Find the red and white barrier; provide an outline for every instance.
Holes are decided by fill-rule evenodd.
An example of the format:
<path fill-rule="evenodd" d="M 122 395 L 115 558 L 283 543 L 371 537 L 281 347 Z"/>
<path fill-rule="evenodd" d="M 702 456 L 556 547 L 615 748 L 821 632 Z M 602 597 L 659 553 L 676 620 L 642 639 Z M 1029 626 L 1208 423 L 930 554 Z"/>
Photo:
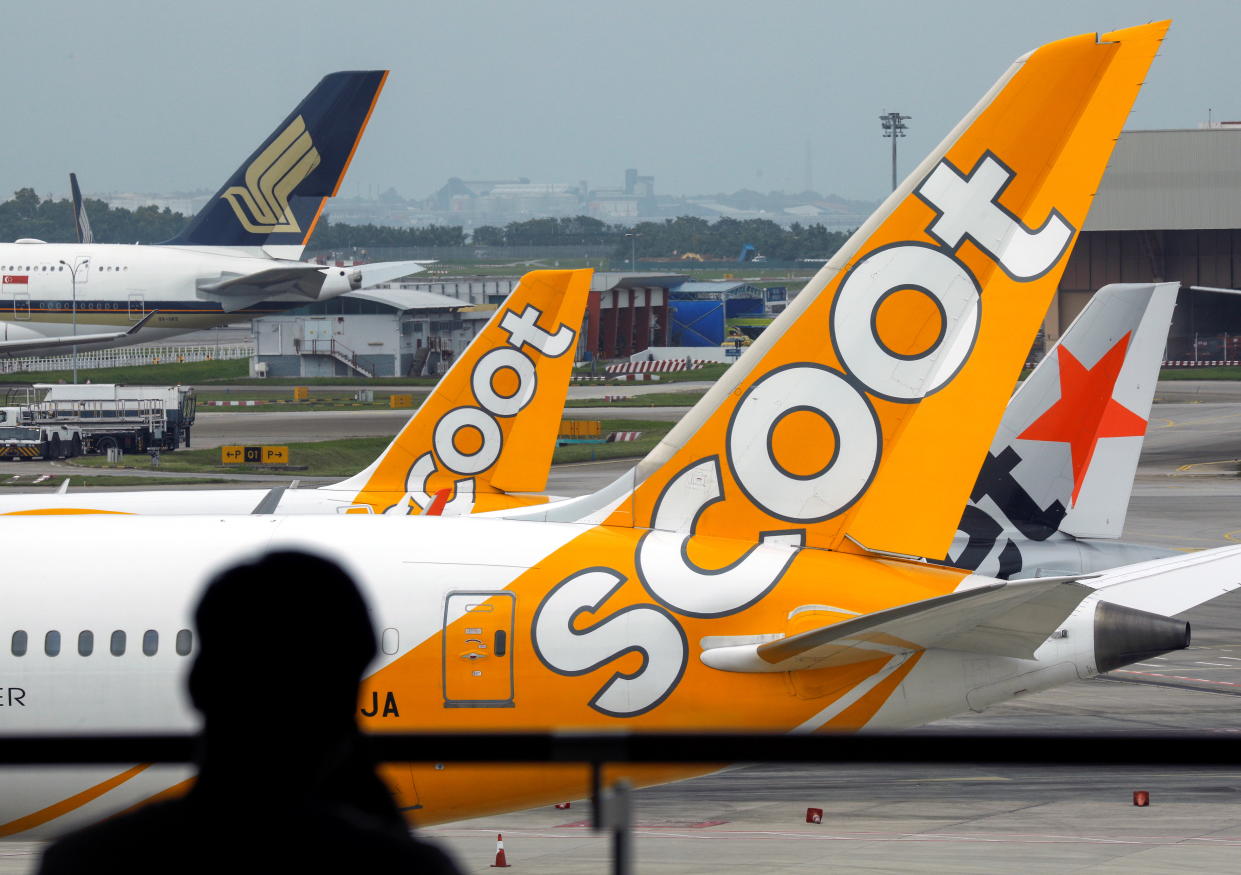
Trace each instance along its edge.
<path fill-rule="evenodd" d="M 611 380 L 622 381 L 659 381 L 661 377 L 657 374 L 641 373 L 635 374 L 614 374 L 606 376 L 582 377 L 574 377 L 571 382 L 575 383 L 586 382 L 599 382 Z"/>
<path fill-rule="evenodd" d="M 605 442 L 611 443 L 637 441 L 643 433 L 639 431 L 621 431 L 619 432 L 613 432 L 608 435 Z"/>
<path fill-rule="evenodd" d="M 628 374 L 670 372 L 699 369 L 709 362 L 705 360 L 667 359 L 662 360 L 616 363 L 606 366 L 605 371 L 610 374 Z"/>
<path fill-rule="evenodd" d="M 1162 362 L 1162 366 L 1171 368 L 1233 366 L 1241 365 L 1241 361 L 1235 360 L 1201 360 L 1197 361 L 1189 360 L 1173 360 Z"/>

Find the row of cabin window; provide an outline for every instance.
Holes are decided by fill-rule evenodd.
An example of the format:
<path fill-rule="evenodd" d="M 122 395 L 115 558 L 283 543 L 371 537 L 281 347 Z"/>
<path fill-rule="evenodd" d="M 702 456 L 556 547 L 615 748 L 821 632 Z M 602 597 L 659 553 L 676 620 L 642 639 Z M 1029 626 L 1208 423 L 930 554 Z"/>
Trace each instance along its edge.
<path fill-rule="evenodd" d="M 17 265 L 2 266 L 4 270 L 24 270 L 30 272 L 45 271 L 62 271 L 65 269 L 63 265 L 29 265 L 25 266 Z M 128 270 L 127 266 L 100 266 L 96 269 L 100 272 L 117 270 L 116 271 Z"/>
<path fill-rule="evenodd" d="M 11 644 L 11 654 L 18 657 L 25 656 L 28 651 L 28 633 L 22 629 L 12 633 Z M 188 629 L 181 629 L 176 634 L 174 647 L 177 655 L 184 656 L 188 655 L 192 648 L 192 632 Z M 95 638 L 93 631 L 85 630 L 79 633 L 77 639 L 77 651 L 80 656 L 89 656 L 94 652 Z M 123 630 L 116 630 L 111 633 L 109 641 L 109 652 L 114 656 L 123 656 L 126 650 L 127 636 Z M 52 630 L 44 635 L 44 653 L 48 656 L 58 656 L 61 651 L 61 635 L 60 631 Z M 155 656 L 159 646 L 159 633 L 155 630 L 146 630 L 142 637 L 142 653 L 147 656 Z"/>

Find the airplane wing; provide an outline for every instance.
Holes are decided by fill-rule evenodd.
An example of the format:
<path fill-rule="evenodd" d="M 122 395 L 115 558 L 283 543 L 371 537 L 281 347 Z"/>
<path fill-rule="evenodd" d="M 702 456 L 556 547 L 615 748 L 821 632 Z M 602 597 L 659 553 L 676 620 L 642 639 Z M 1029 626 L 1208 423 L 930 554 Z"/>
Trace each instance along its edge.
<path fill-rule="evenodd" d="M 317 299 L 326 278 L 324 266 L 312 264 L 298 265 L 282 265 L 247 274 L 225 274 L 218 280 L 200 281 L 198 287 L 200 291 L 227 299 L 253 299 L 283 293 L 294 293 L 312 300 Z"/>
<path fill-rule="evenodd" d="M 294 294 L 312 301 L 386 282 L 423 271 L 423 261 L 399 261 L 356 265 L 347 269 L 347 288 L 339 283 L 337 276 L 331 276 L 333 282 L 325 294 L 324 287 L 333 268 L 315 264 L 288 263 L 247 274 L 226 273 L 216 280 L 199 280 L 198 290 L 210 298 L 219 301 L 227 313 L 237 311 L 279 294 Z"/>
<path fill-rule="evenodd" d="M 8 340 L 0 340 L 0 353 L 25 353 L 44 350 L 59 351 L 69 347 L 92 346 L 111 342 L 136 335 L 159 311 L 152 311 L 124 331 L 51 337 L 32 338 Z"/>
<path fill-rule="evenodd" d="M 1088 576 L 1040 578 L 1016 582 L 988 584 L 881 611 L 763 643 L 727 646 L 705 649 L 701 660 L 710 667 L 733 672 L 777 672 L 824 668 L 870 660 L 894 651 L 928 650 L 933 647 L 1028 659 L 1082 602 L 1097 590 L 1079 582 Z"/>
<path fill-rule="evenodd" d="M 422 265 L 433 262 L 409 260 L 411 261 L 380 262 L 354 266 L 358 284 L 352 286 L 355 290 L 367 288 L 421 272 L 426 269 Z M 351 285 L 354 280 L 351 276 Z"/>

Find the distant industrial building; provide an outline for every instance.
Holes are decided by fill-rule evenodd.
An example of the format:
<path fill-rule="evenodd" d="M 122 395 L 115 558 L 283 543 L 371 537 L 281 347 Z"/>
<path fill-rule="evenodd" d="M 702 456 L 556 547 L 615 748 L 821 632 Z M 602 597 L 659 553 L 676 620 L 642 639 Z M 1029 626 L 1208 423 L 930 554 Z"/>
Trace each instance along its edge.
<path fill-rule="evenodd" d="M 1199 129 L 1128 131 L 1121 135 L 1083 230 L 1068 261 L 1056 301 L 1044 323 L 1047 338 L 1055 340 L 1098 287 L 1115 282 L 1179 281 L 1183 285 L 1241 289 L 1241 124 L 1225 123 Z M 1227 295 L 1182 294 L 1170 334 L 1169 359 L 1193 359 L 1196 351 L 1201 359 L 1236 357 L 1241 348 L 1223 337 L 1241 334 L 1241 299 Z"/>
<path fill-rule="evenodd" d="M 253 323 L 256 346 L 255 373 L 267 376 L 309 377 L 314 376 L 418 376 L 439 374 L 465 348 L 494 310 L 516 284 L 516 279 L 490 278 L 416 283 L 353 292 L 328 301 L 312 303 L 280 315 L 260 318 Z"/>
<path fill-rule="evenodd" d="M 466 347 L 519 281 L 520 277 L 468 277 L 404 283 L 360 291 L 254 321 L 256 374 L 287 377 L 338 376 L 432 376 L 441 373 Z M 681 274 L 595 272 L 574 358 L 578 361 L 624 358 L 657 345 L 717 346 L 723 335 L 725 307 L 747 316 L 762 312 L 766 299 L 784 301 L 784 290 L 764 290 L 742 282 L 691 282 Z"/>

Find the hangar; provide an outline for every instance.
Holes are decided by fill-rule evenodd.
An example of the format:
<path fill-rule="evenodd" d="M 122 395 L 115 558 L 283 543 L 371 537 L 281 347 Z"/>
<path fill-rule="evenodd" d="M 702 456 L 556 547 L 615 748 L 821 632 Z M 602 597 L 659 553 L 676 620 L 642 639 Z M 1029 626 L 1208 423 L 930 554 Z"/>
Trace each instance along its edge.
<path fill-rule="evenodd" d="M 1127 131 L 1120 138 L 1089 215 L 1068 262 L 1058 294 L 1045 322 L 1045 336 L 1054 341 L 1099 287 L 1114 282 L 1180 281 L 1182 285 L 1241 289 L 1241 123 L 1218 123 L 1198 129 Z M 1182 295 L 1169 338 L 1168 359 L 1241 359 L 1241 299 L 1224 295 Z"/>

